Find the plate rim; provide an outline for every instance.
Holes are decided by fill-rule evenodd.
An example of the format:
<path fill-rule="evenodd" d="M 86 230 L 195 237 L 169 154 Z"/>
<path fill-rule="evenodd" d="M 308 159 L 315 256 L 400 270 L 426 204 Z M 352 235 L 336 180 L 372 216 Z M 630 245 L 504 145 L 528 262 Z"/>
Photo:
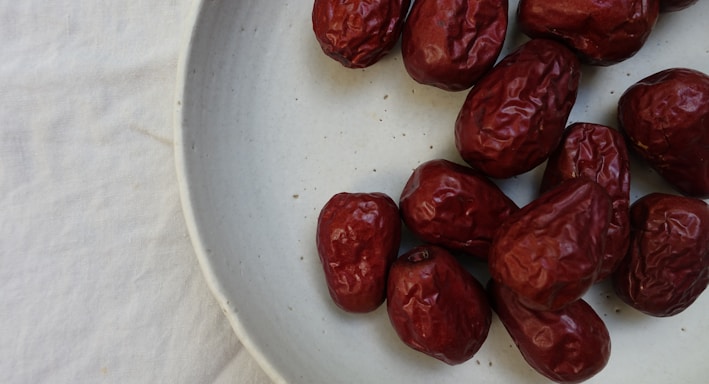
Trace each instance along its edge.
<path fill-rule="evenodd" d="M 184 142 L 186 131 L 190 128 L 185 125 L 186 120 L 184 102 L 188 90 L 189 80 L 189 69 L 194 58 L 195 41 L 200 29 L 201 22 L 206 12 L 207 0 L 193 0 L 185 20 L 186 28 L 183 29 L 177 66 L 176 86 L 173 103 L 173 132 L 174 142 L 173 147 L 175 168 L 182 212 L 190 240 L 203 276 L 211 293 L 216 300 L 236 336 L 247 351 L 271 380 L 276 383 L 288 383 L 251 338 L 242 323 L 237 313 L 228 303 L 227 293 L 217 277 L 216 272 L 197 222 L 193 200 L 193 194 L 188 169 L 187 151 Z"/>

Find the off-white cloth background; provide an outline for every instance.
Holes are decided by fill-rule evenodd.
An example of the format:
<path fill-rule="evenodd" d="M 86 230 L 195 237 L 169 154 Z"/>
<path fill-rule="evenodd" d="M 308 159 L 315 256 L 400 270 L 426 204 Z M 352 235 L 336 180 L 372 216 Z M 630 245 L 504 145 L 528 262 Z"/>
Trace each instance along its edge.
<path fill-rule="evenodd" d="M 195 257 L 182 216 L 173 155 L 173 105 L 179 57 L 193 0 L 52 0 L 4 1 L 0 1 L 0 289 L 0 383 L 266 383 L 270 381 L 240 344 L 209 291 Z"/>

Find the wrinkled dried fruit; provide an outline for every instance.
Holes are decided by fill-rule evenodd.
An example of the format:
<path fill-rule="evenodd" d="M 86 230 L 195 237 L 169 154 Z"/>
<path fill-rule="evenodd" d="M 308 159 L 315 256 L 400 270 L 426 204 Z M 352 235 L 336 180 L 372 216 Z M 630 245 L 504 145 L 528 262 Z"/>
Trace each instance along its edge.
<path fill-rule="evenodd" d="M 660 12 L 672 12 L 681 10 L 686 8 L 696 3 L 698 0 L 659 0 L 660 6 Z"/>
<path fill-rule="evenodd" d="M 681 68 L 670 68 L 644 78 L 627 89 L 619 100 L 618 115 L 620 125 L 629 141 L 629 145 L 654 169 L 668 182 L 683 194 L 694 197 L 709 197 L 709 76 L 696 70 Z"/>
<path fill-rule="evenodd" d="M 402 38 L 402 55 L 405 68 L 413 79 L 420 83 L 431 85 L 450 91 L 459 91 L 469 88 L 488 70 L 492 67 L 501 51 L 506 35 L 508 20 L 508 0 L 419 0 L 414 3 L 405 25 Z"/>
<path fill-rule="evenodd" d="M 336 305 L 348 312 L 369 312 L 380 306 L 386 297 L 386 278 L 391 265 L 397 257 L 401 236 L 401 222 L 396 204 L 389 196 L 381 193 L 350 193 L 344 192 L 334 195 L 325 205 L 319 214 L 316 238 L 317 248 L 324 271 L 329 292 Z"/>
<path fill-rule="evenodd" d="M 641 49 L 653 29 L 659 15 L 659 5 L 657 0 L 575 0 L 559 1 L 537 0 L 520 0 L 518 7 L 518 23 L 522 31 L 531 37 L 556 39 L 563 42 L 576 51 L 584 62 L 596 65 L 610 65 L 630 58 Z"/>
<path fill-rule="evenodd" d="M 497 186 L 480 173 L 468 167 L 440 159 L 426 162 L 415 169 L 404 188 L 399 203 L 402 218 L 407 227 L 422 240 L 428 243 L 439 245 L 451 250 L 461 251 L 486 261 L 493 234 L 503 220 L 519 208 Z"/>
<path fill-rule="evenodd" d="M 549 158 L 542 179 L 541 192 L 545 192 L 565 180 L 580 177 L 594 181 L 604 187 L 612 201 L 612 213 L 602 266 L 596 281 L 603 280 L 611 274 L 626 254 L 629 243 L 630 169 L 628 151 L 623 137 L 618 131 L 606 126 L 587 123 L 574 123 L 566 129 L 561 143 Z"/>
<path fill-rule="evenodd" d="M 630 208 L 631 226 L 631 244 L 629 253 L 613 276 L 614 287 L 619 297 L 629 305 L 646 314 L 659 317 L 673 316 L 683 311 L 693 303 L 706 288 L 709 281 L 709 206 L 703 200 L 660 193 L 653 193 L 643 197 L 635 202 Z"/>
<path fill-rule="evenodd" d="M 576 98 L 580 76 L 580 67 L 577 57 L 560 43 L 542 39 L 532 39 L 503 59 L 471 89 L 459 113 L 455 126 L 456 147 L 463 159 L 473 167 L 494 178 L 507 178 L 530 170 L 543 162 L 560 141 L 568 117 Z"/>
<path fill-rule="evenodd" d="M 610 198 L 601 186 L 590 180 L 577 178 L 568 180 L 550 190 L 508 217 L 494 236 L 488 262 L 492 278 L 512 289 L 529 308 L 539 310 L 557 310 L 580 298 L 596 280 L 601 267 L 611 210 Z"/>
<path fill-rule="evenodd" d="M 492 313 L 483 286 L 467 271 L 458 262 L 447 250 L 436 246 L 422 246 L 413 249 L 401 256 L 391 267 L 387 291 L 387 310 L 391 323 L 399 337 L 405 344 L 414 349 L 451 365 L 459 364 L 468 360 L 480 349 L 487 337 L 491 322 Z"/>
<path fill-rule="evenodd" d="M 592 377 L 604 368 L 609 360 L 611 351 L 611 341 L 607 327 L 590 305 L 580 299 L 557 311 L 533 311 L 522 305 L 512 291 L 500 284 L 491 281 L 487 286 L 493 308 L 528 364 L 541 374 L 557 383 L 579 383 Z"/>
<path fill-rule="evenodd" d="M 349 68 L 362 68 L 370 66 L 377 62 L 391 50 L 399 39 L 410 4 L 410 0 L 315 0 L 312 12 L 312 22 L 315 35 L 324 53 Z"/>

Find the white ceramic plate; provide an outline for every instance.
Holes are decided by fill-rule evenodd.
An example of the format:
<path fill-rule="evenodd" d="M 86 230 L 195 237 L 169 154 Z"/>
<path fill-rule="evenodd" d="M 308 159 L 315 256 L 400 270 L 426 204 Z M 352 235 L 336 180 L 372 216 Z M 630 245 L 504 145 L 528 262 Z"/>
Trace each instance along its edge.
<path fill-rule="evenodd" d="M 390 327 L 384 306 L 369 315 L 350 315 L 338 310 L 329 299 L 314 243 L 316 219 L 322 204 L 339 191 L 383 191 L 396 199 L 412 169 L 422 162 L 439 157 L 460 162 L 453 141 L 453 122 L 467 92 L 449 93 L 414 83 L 405 72 L 398 50 L 367 70 L 347 70 L 321 53 L 311 30 L 311 1 L 210 0 L 196 3 L 193 14 L 194 24 L 182 59 L 176 117 L 176 159 L 186 219 L 206 279 L 241 340 L 275 382 L 306 383 L 540 383 L 546 381 L 529 368 L 496 318 L 484 347 L 468 362 L 453 368 L 405 347 Z M 639 314 L 616 299 L 608 285 L 600 284 L 585 296 L 608 324 L 612 339 L 612 356 L 607 368 L 590 382 L 697 383 L 706 381 L 706 347 L 709 343 L 709 295 L 705 294 L 689 310 L 673 318 L 657 319 Z M 623 90 L 641 78 L 667 67 L 686 66 L 709 73 L 709 2 L 702 1 L 686 11 L 663 15 L 646 46 L 632 60 L 607 68 L 586 68 L 579 97 L 570 119 L 615 125 L 614 106 Z M 539 169 L 499 184 L 520 206 L 532 199 L 540 174 Z M 670 191 L 653 172 L 635 161 L 633 165 L 633 200 L 651 191 Z M 513 25 L 503 55 L 524 40 Z M 510 1 L 510 15 L 513 19 L 517 1 Z M 415 244 L 409 237 L 403 248 Z"/>

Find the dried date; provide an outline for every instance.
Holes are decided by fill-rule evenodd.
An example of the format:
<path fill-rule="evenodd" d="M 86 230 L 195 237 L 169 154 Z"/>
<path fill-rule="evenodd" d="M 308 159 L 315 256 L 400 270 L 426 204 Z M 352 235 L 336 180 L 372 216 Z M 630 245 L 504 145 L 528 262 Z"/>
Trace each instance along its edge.
<path fill-rule="evenodd" d="M 405 185 L 400 198 L 399 206 L 404 223 L 416 235 L 425 242 L 442 246 L 448 249 L 460 251 L 486 261 L 492 237 L 501 222 L 518 209 L 515 203 L 510 199 L 493 183 L 483 175 L 471 168 L 442 159 L 428 161 L 416 168 Z"/>
<path fill-rule="evenodd" d="M 682 10 L 698 2 L 696 0 L 659 0 L 660 4 L 660 12 L 673 12 Z"/>
<path fill-rule="evenodd" d="M 410 0 L 315 0 L 312 12 L 312 20 L 313 30 L 323 52 L 328 56 L 336 60 L 346 67 L 351 68 L 362 68 L 370 66 L 377 62 L 391 50 L 400 38 L 406 15 L 410 6 Z"/>
<path fill-rule="evenodd" d="M 631 244 L 629 253 L 613 276 L 614 287 L 619 297 L 625 302 L 638 310 L 651 316 L 664 317 L 676 315 L 690 306 L 706 288 L 709 281 L 709 206 L 703 200 L 660 193 L 651 193 L 634 202 L 630 209 L 631 225 Z"/>
<path fill-rule="evenodd" d="M 559 311 L 534 311 L 521 304 L 515 294 L 505 286 L 492 281 L 487 284 L 491 305 L 528 364 L 541 374 L 558 383 L 578 383 L 589 379 L 601 371 L 608 363 L 611 351 L 611 341 L 607 327 L 591 306 L 581 299 L 574 302 Z"/>
<path fill-rule="evenodd" d="M 540 191 L 544 192 L 566 180 L 579 177 L 595 181 L 605 189 L 611 199 L 612 205 L 612 213 L 602 266 L 596 281 L 603 280 L 611 274 L 626 254 L 629 243 L 630 168 L 628 151 L 623 136 L 616 130 L 603 125 L 586 123 L 576 123 L 569 126 L 564 133 L 561 143 L 548 159 L 543 175 Z"/>
<path fill-rule="evenodd" d="M 411 77 L 419 83 L 435 86 L 448 91 L 459 91 L 469 88 L 488 70 L 492 67 L 501 51 L 506 35 L 508 20 L 508 0 L 419 0 L 414 3 L 405 25 L 402 37 L 402 55 L 405 68 Z"/>
<path fill-rule="evenodd" d="M 628 139 L 630 147 L 638 154 L 669 183 L 682 193 L 694 197 L 709 197 L 709 76 L 699 71 L 685 68 L 670 68 L 651 75 L 635 83 L 624 92 L 618 102 L 618 117 L 621 129 Z"/>
<path fill-rule="evenodd" d="M 414 248 L 398 258 L 391 268 L 387 291 L 387 310 L 390 321 L 400 339 L 411 348 L 451 365 L 459 364 L 468 360 L 480 349 L 487 337 L 491 323 L 492 313 L 483 286 L 445 249 L 435 246 L 428 245 Z"/>
<path fill-rule="evenodd" d="M 455 125 L 455 135 L 456 147 L 462 158 L 473 167 L 494 178 L 507 178 L 530 170 L 543 162 L 560 141 L 566 122 L 576 98 L 580 76 L 580 65 L 576 56 L 562 44 L 544 39 L 532 39 L 504 58 L 471 89 L 458 115 Z"/>
<path fill-rule="evenodd" d="M 317 250 L 321 261 L 330 295 L 337 306 L 348 312 L 362 313 L 372 311 L 382 304 L 386 296 L 386 278 L 391 265 L 397 257 L 401 238 L 401 222 L 397 205 L 389 196 L 381 193 L 351 193 L 343 192 L 335 195 L 325 204 L 319 215 L 316 236 Z"/>
<path fill-rule="evenodd" d="M 531 37 L 556 39 L 563 42 L 576 51 L 585 63 L 596 65 L 610 65 L 630 58 L 641 49 L 655 25 L 659 14 L 658 0 L 608 0 L 604 1 L 590 0 L 551 1 L 543 0 L 520 0 L 518 7 L 518 23 L 522 31 Z"/>
<path fill-rule="evenodd" d="M 513 290 L 525 305 L 534 310 L 557 310 L 580 298 L 594 283 L 600 270 L 611 212 L 610 198 L 603 188 L 594 181 L 577 178 L 565 181 L 536 199 L 508 217 L 495 234 L 488 260 L 492 278 Z"/>

